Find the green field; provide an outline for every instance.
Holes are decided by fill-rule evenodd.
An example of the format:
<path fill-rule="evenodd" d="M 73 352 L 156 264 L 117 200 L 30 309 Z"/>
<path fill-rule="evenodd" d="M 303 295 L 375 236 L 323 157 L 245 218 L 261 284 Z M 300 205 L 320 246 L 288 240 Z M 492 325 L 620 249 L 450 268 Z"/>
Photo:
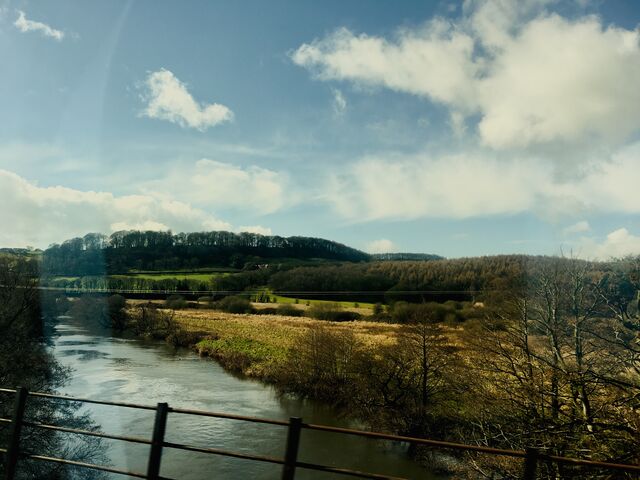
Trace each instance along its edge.
<path fill-rule="evenodd" d="M 295 304 L 297 299 L 298 304 L 305 305 L 308 303 L 309 305 L 330 304 L 337 304 L 344 308 L 354 308 L 357 303 L 358 308 L 364 308 L 373 309 L 374 303 L 343 301 L 322 300 L 297 298 L 288 297 L 270 294 L 270 298 L 274 303 L 285 304 Z"/>
<path fill-rule="evenodd" d="M 207 274 L 230 273 L 237 273 L 241 271 L 230 267 L 204 267 L 202 268 L 187 269 L 167 270 L 143 270 L 129 269 L 126 275 L 136 275 L 147 274 L 151 275 L 164 274 L 180 275 L 195 274 Z"/>
<path fill-rule="evenodd" d="M 232 275 L 232 272 L 210 272 L 186 272 L 182 273 L 176 272 L 156 272 L 132 273 L 112 275 L 108 275 L 107 277 L 113 279 L 139 279 L 160 281 L 169 279 L 197 281 L 207 283 L 212 279 Z M 82 277 L 76 276 L 54 276 L 49 278 L 51 282 L 60 281 L 71 282 L 79 280 Z"/>
<path fill-rule="evenodd" d="M 111 275 L 110 278 L 138 278 L 152 280 L 163 280 L 167 279 L 188 280 L 192 280 L 204 282 L 207 282 L 213 278 L 220 277 L 224 277 L 233 274 L 229 272 L 205 273 L 168 273 L 162 272 L 154 273 L 148 272 L 146 273 L 134 273 L 118 275 Z"/>

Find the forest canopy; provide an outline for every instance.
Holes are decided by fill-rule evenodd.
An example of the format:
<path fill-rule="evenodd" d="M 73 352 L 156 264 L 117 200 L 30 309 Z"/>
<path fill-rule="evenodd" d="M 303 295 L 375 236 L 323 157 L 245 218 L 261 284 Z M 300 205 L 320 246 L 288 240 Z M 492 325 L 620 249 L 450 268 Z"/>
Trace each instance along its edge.
<path fill-rule="evenodd" d="M 252 233 L 235 233 L 223 231 L 180 233 L 149 231 L 119 231 L 108 236 L 92 232 L 82 237 L 67 240 L 60 244 L 51 245 L 43 254 L 43 272 L 54 275 L 98 275 L 124 273 L 134 270 L 169 270 L 217 267 L 243 268 L 248 264 L 252 265 L 266 263 L 275 259 L 318 259 L 355 262 L 368 261 L 371 257 L 363 252 L 336 242 L 318 238 L 295 236 L 290 237 L 268 236 Z"/>

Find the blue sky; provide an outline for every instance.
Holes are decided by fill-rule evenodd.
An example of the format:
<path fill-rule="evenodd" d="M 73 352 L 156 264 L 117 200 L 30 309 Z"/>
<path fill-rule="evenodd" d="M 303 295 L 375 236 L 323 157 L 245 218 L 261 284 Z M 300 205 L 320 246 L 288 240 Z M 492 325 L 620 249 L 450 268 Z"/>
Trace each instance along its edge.
<path fill-rule="evenodd" d="M 504 253 L 549 254 L 572 251 L 584 257 L 602 258 L 640 252 L 640 4 L 634 1 L 471 0 L 422 2 L 309 1 L 235 2 L 70 2 L 0 1 L 0 197 L 0 246 L 43 246 L 91 231 L 109 232 L 129 228 L 193 231 L 216 229 L 325 237 L 368 251 L 432 252 L 451 257 Z"/>

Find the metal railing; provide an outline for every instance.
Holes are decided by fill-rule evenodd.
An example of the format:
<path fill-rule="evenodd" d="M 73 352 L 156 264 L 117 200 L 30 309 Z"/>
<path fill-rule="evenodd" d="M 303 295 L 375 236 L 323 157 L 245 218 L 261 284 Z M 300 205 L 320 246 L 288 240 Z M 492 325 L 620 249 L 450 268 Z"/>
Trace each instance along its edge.
<path fill-rule="evenodd" d="M 297 468 L 308 469 L 354 477 L 378 480 L 406 480 L 399 477 L 358 471 L 350 469 L 299 461 L 298 456 L 301 434 L 303 430 L 319 431 L 377 439 L 394 441 L 443 449 L 489 454 L 523 459 L 522 479 L 535 480 L 539 462 L 544 462 L 604 469 L 613 471 L 640 474 L 640 465 L 618 464 L 550 455 L 533 448 L 523 450 L 510 450 L 379 433 L 322 425 L 304 423 L 301 418 L 291 417 L 289 421 L 276 420 L 214 412 L 170 407 L 167 403 L 159 403 L 155 406 L 118 402 L 112 402 L 43 393 L 29 392 L 24 386 L 16 389 L 0 388 L 0 393 L 15 394 L 15 400 L 12 419 L 0 418 L 0 424 L 10 424 L 9 442 L 6 448 L 0 448 L 0 454 L 4 454 L 4 480 L 14 480 L 20 458 L 49 462 L 102 471 L 137 478 L 157 480 L 175 480 L 160 475 L 163 448 L 167 448 L 282 465 L 281 480 L 293 480 Z M 287 427 L 287 432 L 284 457 L 271 457 L 166 441 L 164 437 L 169 413 L 192 415 Z M 154 427 L 151 439 L 110 434 L 94 431 L 26 421 L 24 416 L 28 396 L 33 397 L 155 411 Z M 28 453 L 20 448 L 22 426 L 146 445 L 150 446 L 146 473 L 123 470 L 108 466 Z"/>

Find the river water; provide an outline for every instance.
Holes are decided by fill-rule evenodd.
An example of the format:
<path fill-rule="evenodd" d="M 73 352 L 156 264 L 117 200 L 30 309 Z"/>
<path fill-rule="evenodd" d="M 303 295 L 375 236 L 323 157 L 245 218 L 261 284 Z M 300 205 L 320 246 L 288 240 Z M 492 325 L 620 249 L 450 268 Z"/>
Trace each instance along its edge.
<path fill-rule="evenodd" d="M 90 330 L 69 318 L 60 318 L 55 327 L 53 350 L 57 360 L 73 369 L 71 380 L 61 393 L 86 398 L 151 405 L 166 401 L 170 406 L 197 409 L 281 420 L 294 416 L 302 417 L 305 422 L 348 427 L 358 427 L 342 418 L 332 409 L 312 402 L 280 397 L 271 387 L 254 380 L 239 378 L 225 371 L 215 361 L 201 358 L 189 350 L 172 348 L 162 342 L 112 336 L 98 330 Z M 434 479 L 438 478 L 408 458 L 402 445 L 356 437 L 303 430 L 298 460 L 414 479 Z M 166 437 L 167 441 L 283 458 L 286 433 L 285 427 L 175 414 L 169 414 Z M 211 479 L 278 479 L 282 466 L 219 456 L 165 449 L 162 460 L 162 475 L 182 480 Z M 107 433 L 150 438 L 154 420 L 152 411 L 86 404 L 82 411 L 90 413 L 93 419 Z M 145 473 L 149 446 L 106 440 L 107 454 L 113 466 Z M 301 469 L 297 469 L 296 479 L 350 478 Z"/>

